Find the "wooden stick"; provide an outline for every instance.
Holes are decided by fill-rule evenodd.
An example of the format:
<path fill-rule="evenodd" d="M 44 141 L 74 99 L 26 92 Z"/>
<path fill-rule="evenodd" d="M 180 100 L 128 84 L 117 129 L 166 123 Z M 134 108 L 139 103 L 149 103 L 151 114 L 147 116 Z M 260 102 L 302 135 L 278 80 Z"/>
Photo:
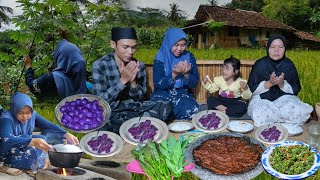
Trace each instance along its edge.
<path fill-rule="evenodd" d="M 213 83 L 207 74 L 206 77 L 211 84 L 213 84 Z"/>

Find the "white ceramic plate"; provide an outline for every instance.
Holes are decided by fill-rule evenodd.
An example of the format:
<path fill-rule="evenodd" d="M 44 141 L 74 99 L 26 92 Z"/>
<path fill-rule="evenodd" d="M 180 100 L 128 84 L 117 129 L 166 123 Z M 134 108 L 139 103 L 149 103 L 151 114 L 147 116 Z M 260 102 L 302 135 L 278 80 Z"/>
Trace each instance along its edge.
<path fill-rule="evenodd" d="M 123 145 L 123 141 L 121 137 L 118 135 L 112 132 L 106 131 L 96 131 L 89 133 L 82 137 L 80 141 L 80 146 L 81 148 L 85 153 L 95 157 L 107 157 L 112 156 L 118 153 L 122 150 Z M 93 152 L 87 143 L 93 138 L 103 134 L 107 134 L 110 139 L 114 142 L 111 149 L 109 153 L 106 153 L 104 152 L 100 154 Z"/>
<path fill-rule="evenodd" d="M 193 124 L 195 128 L 205 132 L 211 133 L 218 132 L 223 130 L 227 127 L 229 122 L 229 118 L 226 114 L 219 111 L 213 110 L 206 110 L 204 111 L 198 112 L 197 114 L 193 116 L 192 121 Z M 218 128 L 214 129 L 208 129 L 205 127 L 203 127 L 199 121 L 200 118 L 209 114 L 211 114 L 212 113 L 216 113 L 216 114 L 221 120 L 218 126 Z"/>
<path fill-rule="evenodd" d="M 303 130 L 300 126 L 291 124 L 283 123 L 280 124 L 280 125 L 286 128 L 288 132 L 289 137 L 290 136 L 293 136 L 299 134 L 303 132 Z"/>
<path fill-rule="evenodd" d="M 256 139 L 263 143 L 268 144 L 274 144 L 285 141 L 288 137 L 288 133 L 287 129 L 282 126 L 278 124 L 268 124 L 263 126 L 262 126 L 256 129 L 255 131 L 255 135 Z M 274 126 L 275 126 L 277 127 L 275 128 L 281 132 L 279 139 L 276 141 L 271 141 L 271 142 L 264 138 L 261 133 L 265 130 Z"/>
<path fill-rule="evenodd" d="M 253 130 L 254 126 L 251 124 L 247 122 L 243 121 L 230 121 L 228 125 L 227 129 L 234 132 L 245 133 L 249 132 L 249 131 Z"/>
<path fill-rule="evenodd" d="M 280 179 L 302 179 L 307 177 L 313 174 L 317 171 L 320 166 L 320 155 L 316 153 L 316 149 L 309 145 L 302 142 L 294 141 L 284 141 L 286 142 L 281 142 L 283 143 L 276 144 L 266 149 L 264 153 L 262 154 L 261 161 L 264 168 L 268 173 Z M 301 174 L 295 175 L 291 175 L 283 174 L 279 172 L 272 168 L 271 163 L 270 165 L 269 159 L 275 148 L 279 146 L 291 146 L 293 145 L 298 145 L 305 146 L 309 146 L 312 152 L 315 152 L 314 158 L 315 156 L 315 158 L 313 166 L 308 170 L 305 172 Z"/>
<path fill-rule="evenodd" d="M 154 141 L 159 143 L 163 140 L 167 138 L 169 132 L 168 127 L 164 122 L 156 118 L 148 117 L 141 117 L 140 123 L 145 121 L 147 120 L 151 120 L 151 124 L 155 126 L 158 130 L 157 129 L 157 133 L 154 138 Z M 137 118 L 133 118 L 123 123 L 120 127 L 119 132 L 121 137 L 127 142 L 131 144 L 135 145 L 139 144 L 139 140 L 133 138 L 133 137 L 128 131 L 133 125 L 139 122 L 140 117 L 135 117 Z M 147 141 L 145 141 L 141 144 L 143 144 L 147 143 Z"/>
<path fill-rule="evenodd" d="M 187 131 L 195 127 L 193 125 L 191 122 L 180 121 L 176 121 L 178 122 L 174 122 L 168 125 L 168 127 L 170 131 L 179 133 Z"/>

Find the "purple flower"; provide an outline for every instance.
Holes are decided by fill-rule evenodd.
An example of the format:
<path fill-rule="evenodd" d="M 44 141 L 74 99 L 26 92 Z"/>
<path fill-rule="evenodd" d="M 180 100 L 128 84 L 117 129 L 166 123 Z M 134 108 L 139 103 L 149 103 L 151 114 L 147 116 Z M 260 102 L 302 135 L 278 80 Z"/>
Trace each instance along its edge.
<path fill-rule="evenodd" d="M 227 93 L 224 91 L 222 91 L 220 95 L 222 97 L 227 97 Z"/>

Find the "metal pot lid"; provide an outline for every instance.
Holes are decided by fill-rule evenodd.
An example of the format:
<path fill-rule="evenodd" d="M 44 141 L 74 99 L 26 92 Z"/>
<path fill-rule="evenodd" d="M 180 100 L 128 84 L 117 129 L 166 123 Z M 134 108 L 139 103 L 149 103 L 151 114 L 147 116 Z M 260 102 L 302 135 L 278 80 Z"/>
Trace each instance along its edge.
<path fill-rule="evenodd" d="M 68 153 L 79 153 L 84 151 L 79 147 L 75 145 L 67 144 L 55 144 L 57 145 L 53 145 L 53 147 L 57 152 Z"/>

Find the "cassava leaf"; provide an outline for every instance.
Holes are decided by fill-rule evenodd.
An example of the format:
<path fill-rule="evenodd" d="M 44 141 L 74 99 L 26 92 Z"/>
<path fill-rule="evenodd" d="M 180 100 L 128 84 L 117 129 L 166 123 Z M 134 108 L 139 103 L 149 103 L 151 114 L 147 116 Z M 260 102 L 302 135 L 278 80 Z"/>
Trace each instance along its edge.
<path fill-rule="evenodd" d="M 168 150 L 169 151 L 173 150 L 175 147 L 177 142 L 175 138 L 172 136 L 170 136 L 167 142 Z"/>
<path fill-rule="evenodd" d="M 133 150 L 132 151 L 132 155 L 136 158 L 134 159 L 138 160 L 142 168 L 152 179 L 158 180 L 165 180 L 170 179 L 170 173 L 169 169 L 168 169 L 163 156 L 162 156 L 160 151 L 157 150 L 160 149 L 160 145 L 156 143 L 152 142 L 148 142 L 144 147 L 139 146 L 139 147 Z"/>

